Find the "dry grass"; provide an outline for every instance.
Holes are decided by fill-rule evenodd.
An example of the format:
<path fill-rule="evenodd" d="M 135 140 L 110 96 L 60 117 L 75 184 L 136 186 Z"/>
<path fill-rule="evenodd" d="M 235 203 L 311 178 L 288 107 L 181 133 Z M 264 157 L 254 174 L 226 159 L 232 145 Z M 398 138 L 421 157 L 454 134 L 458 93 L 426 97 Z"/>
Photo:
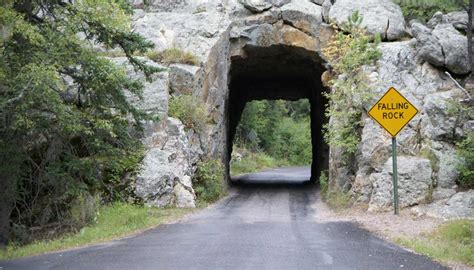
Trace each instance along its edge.
<path fill-rule="evenodd" d="M 166 49 L 162 51 L 152 51 L 147 54 L 148 58 L 156 62 L 168 65 L 170 64 L 177 63 L 192 65 L 198 66 L 200 63 L 199 59 L 195 55 L 190 52 L 184 51 L 178 48 L 169 48 L 171 49 Z"/>

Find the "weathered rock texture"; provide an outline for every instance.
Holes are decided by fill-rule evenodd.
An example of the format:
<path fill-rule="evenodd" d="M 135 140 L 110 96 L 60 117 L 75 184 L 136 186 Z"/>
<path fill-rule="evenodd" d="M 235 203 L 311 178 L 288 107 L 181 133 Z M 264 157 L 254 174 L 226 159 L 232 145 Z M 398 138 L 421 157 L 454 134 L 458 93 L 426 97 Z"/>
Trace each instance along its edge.
<path fill-rule="evenodd" d="M 369 210 L 388 210 L 391 206 L 392 191 L 391 180 L 391 140 L 388 134 L 364 114 L 361 143 L 352 164 L 341 164 L 341 153 L 336 149 L 331 149 L 329 154 L 321 135 L 321 126 L 325 121 L 323 110 L 326 102 L 321 93 L 326 90 L 320 78 L 327 66 L 322 50 L 332 38 L 333 28 L 328 24 L 334 22 L 342 26 L 352 12 L 358 10 L 364 19 L 362 24 L 370 34 L 381 34 L 384 40 L 394 41 L 381 43 L 380 48 L 383 54 L 376 66 L 365 68 L 375 97 L 365 105 L 367 110 L 388 88 L 394 86 L 421 111 L 398 136 L 401 205 L 405 207 L 424 203 L 432 195 L 433 199 L 453 211 L 461 205 L 471 204 L 472 192 L 456 193 L 455 181 L 457 176 L 454 140 L 466 132 L 466 122 L 447 114 L 448 103 L 463 97 L 462 93 L 440 68 L 445 68 L 457 74 L 467 74 L 466 38 L 460 31 L 465 23 L 464 13 L 442 14 L 430 21 L 429 26 L 413 23 L 408 31 L 415 38 L 405 41 L 396 41 L 405 35 L 405 22 L 399 7 L 390 0 L 338 1 L 302 0 L 179 0 L 154 0 L 145 5 L 141 0 L 135 0 L 134 30 L 150 39 L 158 50 L 174 47 L 191 52 L 199 58 L 200 64 L 196 66 L 178 64 L 170 65 L 165 72 L 158 74 L 154 82 L 146 84 L 145 99 L 136 103 L 150 113 L 159 113 L 161 121 L 147 123 L 143 141 L 148 149 L 135 191 L 150 205 L 162 206 L 166 205 L 193 206 L 195 197 L 192 182 L 197 163 L 204 157 L 220 158 L 227 165 L 231 147 L 232 132 L 240 117 L 240 113 L 247 100 L 267 98 L 309 98 L 312 104 L 313 154 L 313 175 L 329 167 L 331 185 L 349 190 L 358 201 L 369 204 Z M 188 94 L 203 103 L 211 120 L 206 129 L 198 133 L 184 128 L 180 121 L 167 116 L 169 95 Z"/>
<path fill-rule="evenodd" d="M 363 20 L 361 25 L 367 28 L 367 32 L 373 35 L 380 34 L 383 39 L 396 40 L 402 37 L 405 33 L 405 21 L 401 10 L 399 6 L 395 4 L 390 0 L 360 0 L 356 1 L 350 0 L 337 0 L 330 10 L 329 15 L 329 20 L 340 25 L 346 24 L 348 19 L 356 10 L 362 16 Z"/>

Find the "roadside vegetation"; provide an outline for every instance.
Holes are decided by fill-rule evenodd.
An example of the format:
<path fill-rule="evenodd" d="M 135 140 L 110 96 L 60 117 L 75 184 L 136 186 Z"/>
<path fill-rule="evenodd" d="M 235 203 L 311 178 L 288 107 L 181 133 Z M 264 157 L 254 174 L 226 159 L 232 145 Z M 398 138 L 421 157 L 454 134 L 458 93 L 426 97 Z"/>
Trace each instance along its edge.
<path fill-rule="evenodd" d="M 458 181 L 459 185 L 463 188 L 474 188 L 474 132 L 470 132 L 463 140 L 458 143 L 458 154 L 460 158 L 458 165 L 459 174 Z"/>
<path fill-rule="evenodd" d="M 462 9 L 462 5 L 468 5 L 469 0 L 395 0 L 394 2 L 398 4 L 401 8 L 403 13 L 406 20 L 407 21 L 414 19 L 424 22 L 429 21 L 436 12 L 440 11 L 446 14 L 453 11 L 458 11 Z"/>
<path fill-rule="evenodd" d="M 225 195 L 225 191 L 224 184 L 222 180 L 224 173 L 224 167 L 221 161 L 217 159 L 209 159 L 202 161 L 198 164 L 196 173 L 195 173 L 193 181 L 194 189 L 199 203 L 211 203 L 216 201 Z"/>
<path fill-rule="evenodd" d="M 234 149 L 231 162 L 231 174 L 237 174 L 248 173 L 270 168 L 286 166 L 310 165 L 312 159 L 311 140 L 310 117 L 310 105 L 308 100 L 290 101 L 277 100 L 273 101 L 264 100 L 262 101 L 254 101 L 247 103 L 236 131 L 234 142 Z"/>
<path fill-rule="evenodd" d="M 49 252 L 58 251 L 94 244 L 134 234 L 158 225 L 178 219 L 195 210 L 191 209 L 173 208 L 155 208 L 118 202 L 113 204 L 102 206 L 97 210 L 92 221 L 86 226 L 77 231 L 66 234 L 51 240 L 38 240 L 26 245 L 10 245 L 5 249 L 0 249 L 0 260 L 10 259 L 41 254 Z"/>
<path fill-rule="evenodd" d="M 362 123 L 361 116 L 364 110 L 364 106 L 372 97 L 366 73 L 363 69 L 363 65 L 373 65 L 380 57 L 381 53 L 377 47 L 381 40 L 379 35 L 375 36 L 374 40 L 366 34 L 365 30 L 361 26 L 363 19 L 358 12 L 354 12 L 349 18 L 348 23 L 342 26 L 343 31 L 335 27 L 335 34 L 333 39 L 327 47 L 323 49 L 323 52 L 328 59 L 331 66 L 332 79 L 328 83 L 332 90 L 327 95 L 329 105 L 326 110 L 326 116 L 332 120 L 325 127 L 325 138 L 327 143 L 331 146 L 342 150 L 344 154 L 344 162 L 349 162 L 356 150 L 360 141 Z M 350 31 L 350 35 L 345 33 Z"/>
<path fill-rule="evenodd" d="M 287 160 L 281 159 L 277 159 L 262 151 L 252 151 L 245 148 L 241 148 L 234 146 L 233 155 L 231 162 L 231 175 L 236 175 L 254 172 L 261 171 L 268 169 L 280 167 L 286 167 L 291 165 Z"/>
<path fill-rule="evenodd" d="M 322 172 L 320 178 L 319 177 L 320 190 L 322 198 L 327 204 L 331 208 L 336 211 L 344 209 L 348 207 L 352 204 L 353 200 L 349 194 L 338 189 L 329 189 L 329 183 L 328 179 L 327 172 Z"/>
<path fill-rule="evenodd" d="M 205 128 L 209 121 L 209 119 L 206 113 L 205 104 L 197 98 L 191 95 L 187 94 L 182 94 L 180 95 L 171 97 L 169 103 L 169 116 L 179 119 L 183 123 L 185 127 L 189 129 L 193 129 L 198 132 L 202 132 Z"/>
<path fill-rule="evenodd" d="M 457 262 L 461 262 L 469 266 L 474 267 L 474 220 L 458 220 L 446 223 L 430 234 L 414 239 L 398 238 L 396 242 L 423 255 L 448 263 Z"/>

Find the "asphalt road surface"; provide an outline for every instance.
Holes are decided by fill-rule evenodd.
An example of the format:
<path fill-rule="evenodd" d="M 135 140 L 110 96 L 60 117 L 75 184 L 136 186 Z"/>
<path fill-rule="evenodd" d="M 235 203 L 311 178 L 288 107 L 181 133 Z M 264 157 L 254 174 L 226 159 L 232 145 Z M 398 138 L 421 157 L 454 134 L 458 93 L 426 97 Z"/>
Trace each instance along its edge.
<path fill-rule="evenodd" d="M 0 263 L 0 270 L 13 269 L 115 269 L 273 269 L 436 269 L 446 269 L 426 257 L 411 253 L 381 239 L 352 223 L 346 222 L 323 222 L 317 218 L 318 209 L 312 206 L 318 196 L 315 187 L 306 183 L 309 178 L 310 168 L 287 168 L 246 175 L 237 178 L 237 185 L 233 188 L 230 196 L 213 206 L 174 224 L 164 225 L 133 237 L 110 242 L 96 246 Z"/>

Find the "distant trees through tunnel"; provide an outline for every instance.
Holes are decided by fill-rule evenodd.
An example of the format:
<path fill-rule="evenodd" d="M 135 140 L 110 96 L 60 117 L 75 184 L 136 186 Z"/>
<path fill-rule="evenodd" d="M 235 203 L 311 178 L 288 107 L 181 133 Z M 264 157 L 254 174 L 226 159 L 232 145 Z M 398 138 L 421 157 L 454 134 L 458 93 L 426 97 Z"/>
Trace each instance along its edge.
<path fill-rule="evenodd" d="M 247 103 L 242 113 L 241 119 L 237 127 L 233 142 L 233 149 L 230 167 L 232 175 L 256 171 L 268 168 L 287 166 L 303 166 L 310 165 L 312 160 L 311 138 L 310 117 L 310 104 L 308 99 L 301 99 L 297 101 L 271 100 L 252 101 Z"/>
<path fill-rule="evenodd" d="M 311 164 L 311 180 L 316 183 L 322 171 L 327 170 L 329 149 L 323 139 L 323 127 L 327 120 L 324 113 L 327 102 L 323 94 L 326 90 L 321 81 L 321 75 L 324 71 L 323 60 L 315 53 L 301 48 L 281 45 L 276 45 L 268 47 L 257 47 L 249 46 L 245 48 L 246 56 L 232 57 L 230 73 L 228 109 L 228 151 L 229 163 L 232 156 L 234 144 L 243 152 L 257 149 L 264 150 L 265 154 L 257 158 L 273 158 L 273 165 L 290 165 Z M 237 151 L 233 154 L 234 159 L 245 158 Z M 233 165 L 234 173 L 245 170 Z M 302 152 L 295 155 L 296 150 Z M 250 166 L 253 164 L 245 164 L 242 166 Z M 259 161 L 265 163 L 265 159 Z"/>

